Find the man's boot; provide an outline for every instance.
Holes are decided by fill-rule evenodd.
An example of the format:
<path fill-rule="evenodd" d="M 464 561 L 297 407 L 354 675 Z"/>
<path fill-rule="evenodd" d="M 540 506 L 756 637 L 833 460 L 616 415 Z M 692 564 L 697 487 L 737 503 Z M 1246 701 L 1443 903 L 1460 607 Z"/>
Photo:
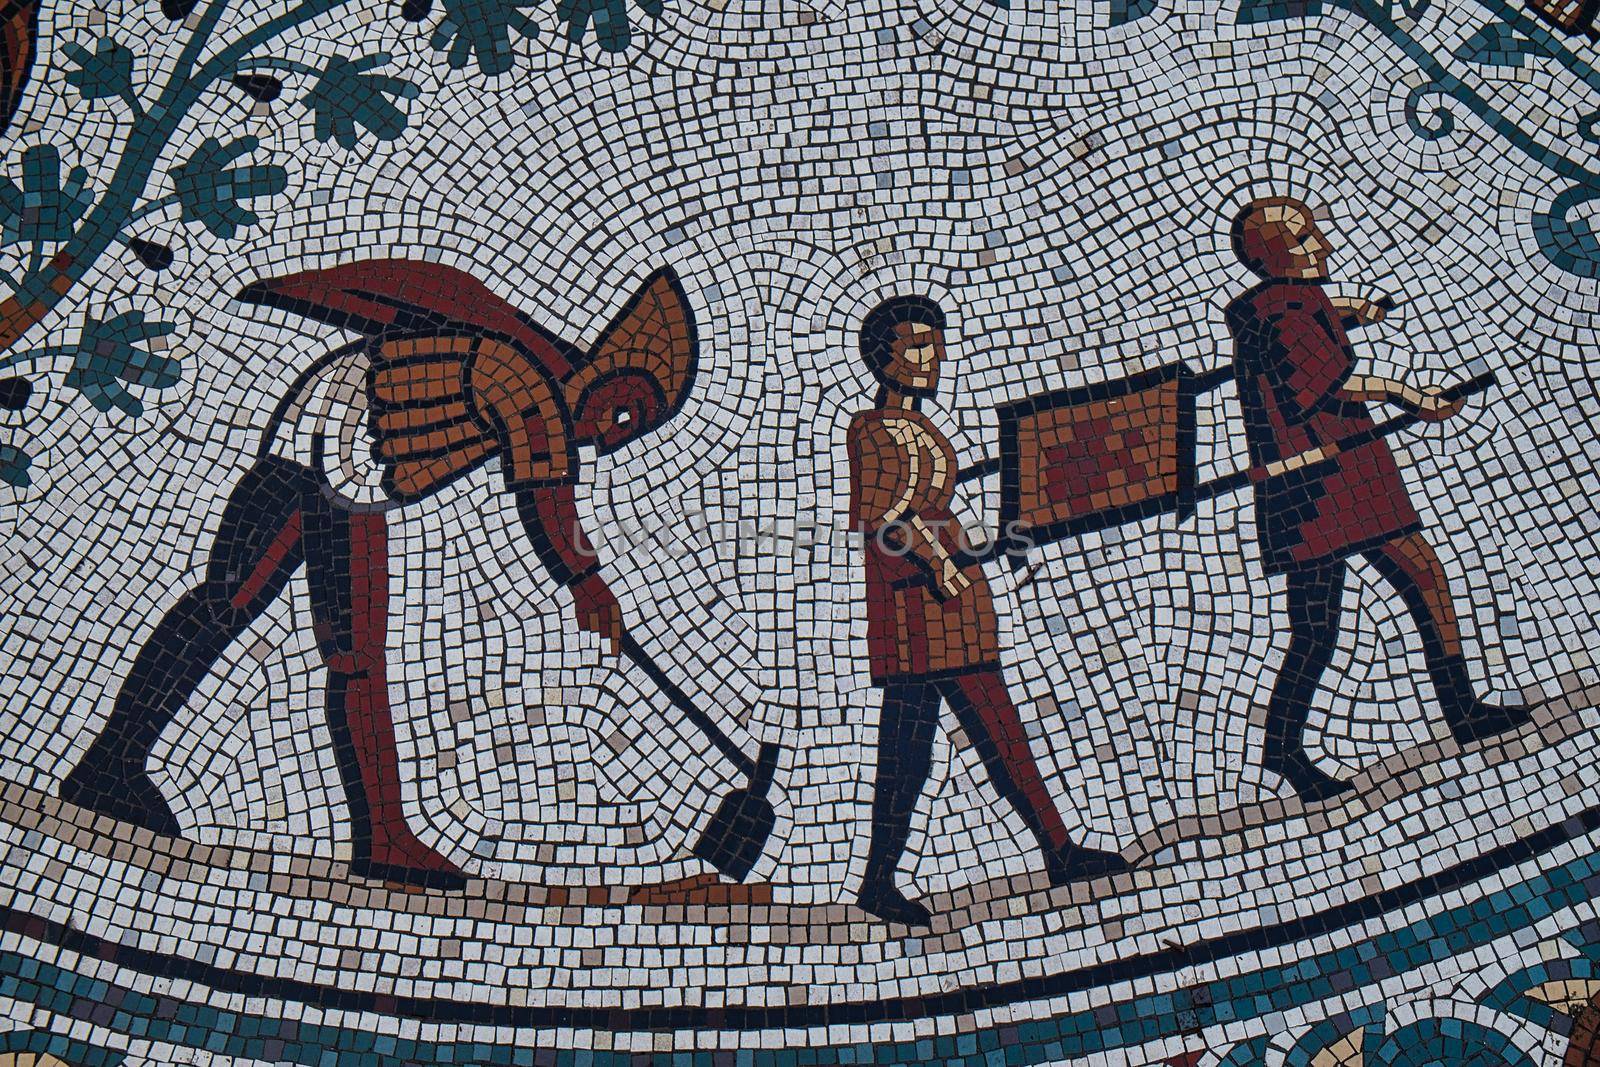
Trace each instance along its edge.
<path fill-rule="evenodd" d="M 317 479 L 308 468 L 269 456 L 252 467 L 231 492 L 199 586 L 186 593 L 166 613 L 140 649 L 118 693 L 110 719 L 81 761 L 60 784 L 59 795 L 63 801 L 169 836 L 180 835 L 179 824 L 145 769 L 159 736 L 230 645 L 279 596 L 302 561 L 301 505 Z"/>
<path fill-rule="evenodd" d="M 896 870 L 909 838 L 912 808 L 923 784 L 920 780 L 891 780 L 876 782 L 872 810 L 872 824 L 867 869 L 857 900 L 858 906 L 886 921 L 916 927 L 928 927 L 931 923 L 931 914 L 925 906 L 904 896 L 895 883 Z"/>
<path fill-rule="evenodd" d="M 1046 872 L 1053 887 L 1130 869 L 1130 864 L 1118 853 L 1090 848 L 1068 841 L 1057 848 L 1045 848 Z"/>
<path fill-rule="evenodd" d="M 1465 660 L 1460 656 L 1442 656 L 1429 672 L 1443 708 L 1447 724 L 1458 744 L 1465 745 L 1521 727 L 1531 720 L 1532 707 L 1524 704 L 1494 705 L 1479 699 L 1475 694 Z"/>
<path fill-rule="evenodd" d="M 170 807 L 145 769 L 148 753 L 135 746 L 127 747 L 103 733 L 60 784 L 58 792 L 61 800 L 99 814 L 144 828 L 161 835 L 176 837 L 181 835 L 181 828 Z"/>
<path fill-rule="evenodd" d="M 111 717 L 98 737 L 57 790 L 62 801 L 168 836 L 179 836 L 182 828 L 145 768 L 160 734 L 229 642 L 249 623 L 250 614 L 233 609 L 205 587 L 191 591 L 169 610 L 139 653 L 117 697 Z"/>
<path fill-rule="evenodd" d="M 1278 775 L 1288 782 L 1302 801 L 1307 804 L 1321 803 L 1353 789 L 1352 783 L 1332 777 L 1318 768 L 1298 744 L 1290 745 L 1272 737 L 1269 727 L 1269 736 L 1263 759 L 1263 768 Z"/>
<path fill-rule="evenodd" d="M 908 899 L 895 884 L 893 866 L 885 871 L 881 863 L 876 863 L 869 857 L 868 871 L 857 898 L 857 904 L 864 910 L 886 921 L 913 927 L 927 927 L 931 925 L 931 912 L 921 903 Z"/>
<path fill-rule="evenodd" d="M 864 881 L 857 903 L 859 907 L 885 921 L 913 927 L 926 928 L 931 925 L 931 913 L 924 905 L 906 898 L 891 879 L 878 878 L 869 883 Z"/>

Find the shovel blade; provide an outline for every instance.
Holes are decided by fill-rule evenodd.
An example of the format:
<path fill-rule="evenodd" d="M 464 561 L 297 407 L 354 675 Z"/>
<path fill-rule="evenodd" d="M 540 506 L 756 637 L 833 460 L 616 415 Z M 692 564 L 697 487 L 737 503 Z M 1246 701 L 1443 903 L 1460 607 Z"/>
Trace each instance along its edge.
<path fill-rule="evenodd" d="M 725 876 L 736 881 L 743 881 L 758 860 L 775 826 L 776 814 L 773 805 L 764 797 L 748 789 L 739 789 L 728 793 L 707 824 L 693 850 L 694 855 L 714 867 Z"/>

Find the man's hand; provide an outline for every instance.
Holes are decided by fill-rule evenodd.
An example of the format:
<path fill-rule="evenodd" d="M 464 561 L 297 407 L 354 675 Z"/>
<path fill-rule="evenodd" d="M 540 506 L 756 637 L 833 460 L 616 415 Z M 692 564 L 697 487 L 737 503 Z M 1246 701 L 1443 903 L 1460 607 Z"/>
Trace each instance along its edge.
<path fill-rule="evenodd" d="M 623 634 L 622 616 L 619 604 L 598 572 L 589 572 L 571 587 L 577 624 L 580 629 L 598 635 L 608 646 L 613 655 L 620 653 Z"/>
<path fill-rule="evenodd" d="M 1340 297 L 1331 299 L 1332 305 L 1340 315 L 1345 327 L 1371 325 L 1381 322 L 1386 316 L 1388 310 L 1384 302 L 1377 301 L 1362 297 Z"/>
<path fill-rule="evenodd" d="M 959 597 L 972 587 L 972 580 L 958 568 L 954 560 L 947 558 L 942 563 L 936 587 L 936 592 L 940 600 L 949 600 Z"/>
<path fill-rule="evenodd" d="M 1440 422 L 1452 417 L 1462 411 L 1465 405 L 1465 398 L 1452 401 L 1446 400 L 1441 396 L 1444 390 L 1442 386 L 1428 386 L 1423 389 L 1420 402 L 1416 406 L 1416 414 L 1423 420 L 1429 422 Z"/>

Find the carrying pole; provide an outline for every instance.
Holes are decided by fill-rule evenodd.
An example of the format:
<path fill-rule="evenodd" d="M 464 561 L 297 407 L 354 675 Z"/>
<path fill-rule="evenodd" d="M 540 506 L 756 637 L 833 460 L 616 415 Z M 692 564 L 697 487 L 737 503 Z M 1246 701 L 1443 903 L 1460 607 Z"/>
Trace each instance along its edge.
<path fill-rule="evenodd" d="M 1241 470 L 1196 485 L 1193 492 L 1193 501 L 1210 500 L 1250 485 L 1261 485 L 1293 477 L 1314 478 L 1329 471 L 1339 455 L 1411 427 L 1426 420 L 1419 413 L 1407 412 L 1335 441 L 1264 465 Z M 1495 372 L 1487 371 L 1438 393 L 1438 398 L 1448 403 L 1453 403 L 1486 391 L 1497 382 Z"/>

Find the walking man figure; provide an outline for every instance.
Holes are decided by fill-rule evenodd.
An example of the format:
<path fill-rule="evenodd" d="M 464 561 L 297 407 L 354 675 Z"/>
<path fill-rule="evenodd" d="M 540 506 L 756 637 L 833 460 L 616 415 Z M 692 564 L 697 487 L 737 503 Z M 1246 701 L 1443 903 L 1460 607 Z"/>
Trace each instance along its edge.
<path fill-rule="evenodd" d="M 1313 697 L 1336 649 L 1348 559 L 1359 555 L 1369 561 L 1401 598 L 1419 630 L 1430 679 L 1452 734 L 1464 744 L 1522 725 L 1530 718 L 1527 706 L 1493 706 L 1475 696 L 1464 658 L 1459 627 L 1443 566 L 1423 531 L 1392 454 L 1381 438 L 1303 468 L 1303 473 L 1260 483 L 1255 492 L 1263 568 L 1287 580 L 1289 646 L 1269 703 L 1264 766 L 1282 776 L 1306 801 L 1322 801 L 1351 787 L 1317 769 L 1305 752 L 1302 737 Z M 1387 401 L 1430 421 L 1448 419 L 1463 406 L 1440 399 L 1437 388 L 1420 390 L 1380 377 L 1354 375 L 1355 359 L 1346 330 L 1381 321 L 1385 309 L 1374 301 L 1331 298 L 1324 290 L 1331 246 L 1303 202 L 1276 197 L 1254 200 L 1237 213 L 1231 227 L 1232 246 L 1239 259 L 1263 280 L 1229 304 L 1225 318 L 1236 344 L 1235 372 L 1252 466 L 1260 467 L 1373 428 L 1367 404 Z"/>
<path fill-rule="evenodd" d="M 895 883 L 896 869 L 909 838 L 913 810 L 931 772 L 933 743 L 941 706 L 948 703 L 972 741 L 998 793 L 1013 806 L 1038 841 L 1052 885 L 1127 868 L 1120 855 L 1079 846 L 1071 840 L 1032 755 L 1022 724 L 1001 674 L 997 618 L 989 585 L 979 566 L 960 564 L 968 545 L 950 510 L 958 473 L 953 445 L 918 407 L 936 394 L 944 348 L 945 315 L 932 300 L 907 296 L 885 301 L 865 317 L 860 336 L 861 354 L 881 386 L 873 407 L 854 416 L 848 431 L 852 529 L 864 535 L 869 657 L 873 682 L 883 690 L 868 864 L 858 900 L 862 908 L 888 921 L 923 927 L 931 921 L 927 907 L 906 898 Z"/>
<path fill-rule="evenodd" d="M 552 581 L 571 592 L 577 625 L 619 648 L 624 633 L 621 613 L 578 522 L 575 489 L 581 474 L 580 445 L 605 453 L 662 425 L 678 410 L 693 381 L 696 359 L 694 327 L 682 289 L 671 270 L 652 275 L 586 353 L 544 330 L 469 275 L 434 263 L 377 259 L 255 283 L 240 299 L 289 310 L 364 335 L 318 360 L 292 384 L 269 422 L 258 458 L 229 495 L 201 582 L 174 603 L 136 656 L 106 726 L 59 788 L 62 800 L 174 837 L 181 827 L 145 767 L 159 735 L 223 654 L 280 594 L 304 564 L 312 608 L 311 626 L 327 671 L 325 710 L 352 820 L 352 870 L 356 876 L 438 888 L 460 887 L 465 878 L 452 862 L 416 837 L 407 824 L 386 673 L 389 572 L 386 512 L 425 499 L 498 456 L 532 553 Z"/>

